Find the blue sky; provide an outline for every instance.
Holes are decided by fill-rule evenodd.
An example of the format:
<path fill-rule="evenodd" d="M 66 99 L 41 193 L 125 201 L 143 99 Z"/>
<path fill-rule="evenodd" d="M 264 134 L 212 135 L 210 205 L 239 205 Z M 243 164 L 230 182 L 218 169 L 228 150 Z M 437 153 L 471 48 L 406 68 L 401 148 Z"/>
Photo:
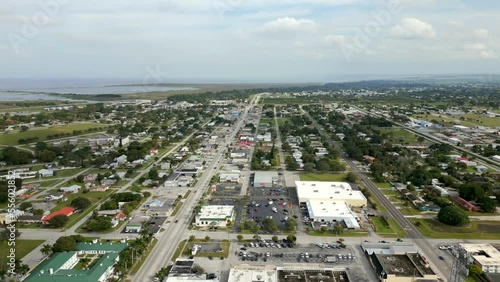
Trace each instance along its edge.
<path fill-rule="evenodd" d="M 492 74 L 498 73 L 500 50 L 499 32 L 495 27 L 500 26 L 500 1 L 444 0 L 187 0 L 109 0 L 105 1 L 49 0 L 5 0 L 0 2 L 0 44 L 1 78 L 127 78 L 157 82 L 304 82 L 333 81 L 344 76 L 374 76 L 387 77 L 399 75 L 472 73 Z M 49 9 L 39 3 L 50 3 Z"/>

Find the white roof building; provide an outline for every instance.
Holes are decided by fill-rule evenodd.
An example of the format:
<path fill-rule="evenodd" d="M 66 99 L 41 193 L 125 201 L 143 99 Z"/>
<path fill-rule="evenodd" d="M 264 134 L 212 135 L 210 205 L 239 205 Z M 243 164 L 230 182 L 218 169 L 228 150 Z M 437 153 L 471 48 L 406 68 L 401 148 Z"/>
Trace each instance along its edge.
<path fill-rule="evenodd" d="M 234 206 L 224 205 L 208 205 L 202 207 L 200 211 L 196 216 L 195 221 L 196 226 L 204 226 L 225 227 L 228 221 L 234 221 L 235 217 Z"/>
<path fill-rule="evenodd" d="M 349 207 L 347 203 L 343 201 L 323 200 L 308 200 L 306 203 L 309 214 L 310 219 L 316 222 L 344 222 L 345 226 L 349 229 L 359 229 L 360 227 L 356 218 L 357 216 Z"/>
<path fill-rule="evenodd" d="M 331 182 L 309 181 L 295 181 L 299 202 L 304 203 L 309 200 L 330 201 L 345 201 L 349 206 L 360 207 L 367 206 L 367 200 L 361 191 L 353 190 L 349 183 L 343 182 Z"/>
<path fill-rule="evenodd" d="M 500 252 L 496 248 L 489 244 L 459 244 L 461 248 L 462 248 L 467 252 L 467 256 L 470 260 L 470 262 L 474 262 L 482 267 L 483 272 L 488 273 L 500 273 Z"/>

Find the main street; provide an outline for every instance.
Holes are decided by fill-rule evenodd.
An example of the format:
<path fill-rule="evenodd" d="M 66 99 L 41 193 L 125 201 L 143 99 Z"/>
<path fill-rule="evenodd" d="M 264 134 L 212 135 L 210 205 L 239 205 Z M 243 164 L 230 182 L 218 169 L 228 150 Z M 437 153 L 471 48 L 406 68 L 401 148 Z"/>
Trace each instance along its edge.
<path fill-rule="evenodd" d="M 330 138 L 329 141 L 339 151 L 342 158 L 352 170 L 361 180 L 369 190 L 372 195 L 386 208 L 388 215 L 396 221 L 403 229 L 406 234 L 406 237 L 411 239 L 418 248 L 420 253 L 426 256 L 428 261 L 436 273 L 444 282 L 451 272 L 451 264 L 440 259 L 435 247 L 432 246 L 427 240 L 407 218 L 402 214 L 376 186 L 370 178 L 366 176 L 364 171 L 361 171 L 353 161 L 342 152 L 342 148 Z M 314 125 L 322 135 L 329 137 L 328 134 L 320 124 L 315 120 L 301 107 L 302 112 L 308 116 L 312 120 Z"/>
<path fill-rule="evenodd" d="M 93 213 L 89 213 L 76 223 L 68 229 L 57 230 L 49 229 L 33 230 L 35 229 L 18 229 L 21 233 L 20 239 L 33 240 L 47 240 L 41 245 L 48 244 L 52 245 L 61 236 L 68 236 L 76 234 L 76 229 L 87 221 Z M 186 143 L 191 138 L 192 138 L 197 131 L 195 131 L 162 155 L 158 160 L 153 162 L 141 170 L 139 172 L 135 177 L 127 181 L 121 188 L 116 191 L 117 193 L 124 192 L 140 179 L 143 176 L 154 166 L 160 163 L 166 157 L 176 152 L 180 146 Z M 27 264 L 32 270 L 39 263 L 39 259 L 43 256 L 38 247 L 23 258 L 23 263 Z M 89 171 L 93 167 L 89 167 L 73 175 L 64 178 L 52 187 L 56 188 L 63 185 L 63 184 L 76 177 Z M 115 230 L 114 232 L 98 235 L 102 239 L 120 239 L 119 230 Z M 129 234 L 121 237 L 133 238 L 139 236 L 135 234 Z M 90 208 L 99 210 L 100 204 L 95 204 Z M 204 125 L 208 124 L 208 120 Z"/>
<path fill-rule="evenodd" d="M 179 243 L 188 236 L 190 231 L 187 229 L 193 218 L 193 209 L 199 201 L 208 187 L 210 179 L 217 172 L 228 146 L 234 139 L 246 120 L 248 112 L 258 101 L 261 96 L 257 95 L 249 106 L 248 105 L 238 119 L 231 133 L 226 137 L 224 142 L 218 146 L 216 154 L 200 178 L 194 190 L 199 192 L 192 193 L 183 204 L 176 216 L 170 219 L 170 223 L 165 227 L 167 231 L 161 232 L 156 234 L 157 243 L 147 258 L 143 265 L 135 275 L 133 281 L 141 282 L 144 281 L 152 281 L 157 271 L 162 267 L 166 267 L 169 263 Z"/>

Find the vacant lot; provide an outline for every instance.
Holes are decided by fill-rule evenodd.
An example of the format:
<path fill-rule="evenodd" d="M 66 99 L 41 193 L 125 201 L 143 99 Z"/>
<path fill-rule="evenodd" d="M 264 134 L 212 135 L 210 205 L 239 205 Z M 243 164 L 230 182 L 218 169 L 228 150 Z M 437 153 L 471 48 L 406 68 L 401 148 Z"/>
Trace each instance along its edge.
<path fill-rule="evenodd" d="M 419 141 L 418 137 L 410 132 L 403 129 L 381 129 L 381 131 L 389 134 L 389 140 L 393 143 L 411 144 L 422 143 L 429 143 L 429 141 L 424 139 L 421 141 Z"/>
<path fill-rule="evenodd" d="M 346 174 L 341 173 L 337 174 L 329 174 L 305 173 L 301 173 L 299 176 L 301 181 L 335 181 L 342 182 L 346 181 L 344 179 Z"/>
<path fill-rule="evenodd" d="M 0 135 L 0 145 L 18 145 L 18 140 L 23 139 L 33 138 L 37 137 L 39 141 L 44 141 L 48 139 L 47 136 L 57 134 L 72 134 L 74 130 L 80 131 L 84 131 L 93 128 L 105 128 L 105 125 L 93 124 L 87 123 L 89 124 L 74 124 L 38 129 L 30 129 L 26 132 L 4 133 Z"/>
<path fill-rule="evenodd" d="M 423 235 L 432 238 L 436 238 L 440 239 L 444 238 L 465 239 L 500 239 L 500 226 L 497 221 L 471 221 L 469 225 L 464 227 L 454 227 L 443 224 L 433 219 L 409 219 L 418 229 Z"/>
<path fill-rule="evenodd" d="M 20 260 L 44 242 L 44 240 L 22 240 L 18 239 L 16 242 L 15 250 L 16 258 Z M 2 254 L 0 258 L 0 268 L 2 268 L 6 269 L 6 265 L 8 261 L 7 257 L 9 253 L 10 248 L 13 248 L 10 246 L 8 246 L 7 241 L 2 241 L 0 244 L 0 254 Z"/>

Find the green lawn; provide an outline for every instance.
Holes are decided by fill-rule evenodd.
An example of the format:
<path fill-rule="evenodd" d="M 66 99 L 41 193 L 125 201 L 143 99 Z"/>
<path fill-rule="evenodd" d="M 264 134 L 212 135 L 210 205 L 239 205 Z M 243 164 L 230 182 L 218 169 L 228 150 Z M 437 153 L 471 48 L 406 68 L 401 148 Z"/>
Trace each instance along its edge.
<path fill-rule="evenodd" d="M 300 181 L 336 181 L 343 182 L 346 175 L 346 174 L 341 173 L 337 174 L 332 174 L 324 173 L 326 174 L 310 173 L 303 173 L 299 174 Z"/>
<path fill-rule="evenodd" d="M 28 131 L 24 132 L 5 133 L 0 135 L 0 144 L 5 145 L 17 145 L 19 139 L 24 139 L 37 137 L 40 139 L 37 141 L 43 141 L 47 140 L 47 135 L 62 134 L 72 134 L 74 130 L 78 130 L 83 131 L 92 128 L 104 128 L 108 126 L 104 125 L 90 123 L 72 124 L 62 126 L 58 126 L 47 128 L 41 128 L 29 129 Z"/>
<path fill-rule="evenodd" d="M 421 142 L 419 142 L 418 137 L 412 133 L 406 130 L 402 129 L 384 129 L 386 128 L 380 130 L 383 132 L 385 132 L 390 134 L 391 135 L 389 139 L 394 143 L 408 143 L 412 144 L 419 143 L 429 143 L 429 141 L 425 140 Z"/>
<path fill-rule="evenodd" d="M 391 228 L 391 227 L 386 220 L 382 217 L 371 217 L 370 220 L 373 225 L 375 230 L 377 233 L 386 234 L 393 234 L 394 232 Z"/>
<path fill-rule="evenodd" d="M 175 262 L 176 259 L 180 257 L 187 241 L 188 240 L 185 240 L 181 241 L 176 249 L 176 250 L 173 255 L 171 259 L 172 262 Z"/>
<path fill-rule="evenodd" d="M 466 114 L 465 116 L 464 114 L 465 121 L 468 121 L 475 124 L 482 126 L 491 127 L 495 127 L 500 126 L 500 118 L 484 116 L 476 114 Z M 468 120 L 469 118 L 473 120 Z"/>
<path fill-rule="evenodd" d="M 385 189 L 390 188 L 393 186 L 389 183 L 375 182 L 373 183 L 379 188 L 383 188 Z M 396 192 L 397 194 L 397 191 L 393 191 Z"/>
<path fill-rule="evenodd" d="M 410 221 L 416 226 L 416 221 L 420 222 L 420 226 L 417 226 L 417 228 L 424 236 L 432 238 L 441 239 L 449 238 L 458 239 L 471 239 L 486 240 L 491 239 L 496 240 L 500 239 L 500 226 L 497 221 L 471 221 L 469 225 L 465 227 L 454 227 L 446 225 L 432 219 L 419 219 L 411 218 Z"/>
<path fill-rule="evenodd" d="M 21 259 L 35 249 L 41 245 L 41 244 L 46 241 L 42 240 L 25 240 L 17 239 L 15 247 L 8 246 L 7 241 L 2 241 L 0 244 L 0 255 L 1 253 L 0 262 L 0 268 L 5 267 L 8 262 L 7 255 L 8 257 L 10 248 L 15 248 L 16 259 Z"/>
<path fill-rule="evenodd" d="M 220 258 L 220 257 L 227 258 L 229 254 L 230 242 L 227 240 L 222 240 L 220 244 L 220 248 L 222 249 L 222 252 L 206 253 L 199 252 L 194 256 L 197 257 L 208 257 L 210 256 Z M 191 254 L 188 248 L 185 248 L 183 253 L 181 254 L 184 256 L 188 256 Z M 197 244 L 199 244 L 203 246 L 204 243 L 208 243 L 203 241 L 204 242 L 197 242 Z"/>
<path fill-rule="evenodd" d="M 368 232 L 362 231 L 345 231 L 340 234 L 338 234 L 338 236 L 339 238 L 344 237 L 365 237 L 369 235 Z M 332 230 L 328 230 L 328 231 L 324 233 L 320 231 L 308 231 L 307 233 L 312 236 L 320 236 L 337 237 L 337 234 Z"/>

